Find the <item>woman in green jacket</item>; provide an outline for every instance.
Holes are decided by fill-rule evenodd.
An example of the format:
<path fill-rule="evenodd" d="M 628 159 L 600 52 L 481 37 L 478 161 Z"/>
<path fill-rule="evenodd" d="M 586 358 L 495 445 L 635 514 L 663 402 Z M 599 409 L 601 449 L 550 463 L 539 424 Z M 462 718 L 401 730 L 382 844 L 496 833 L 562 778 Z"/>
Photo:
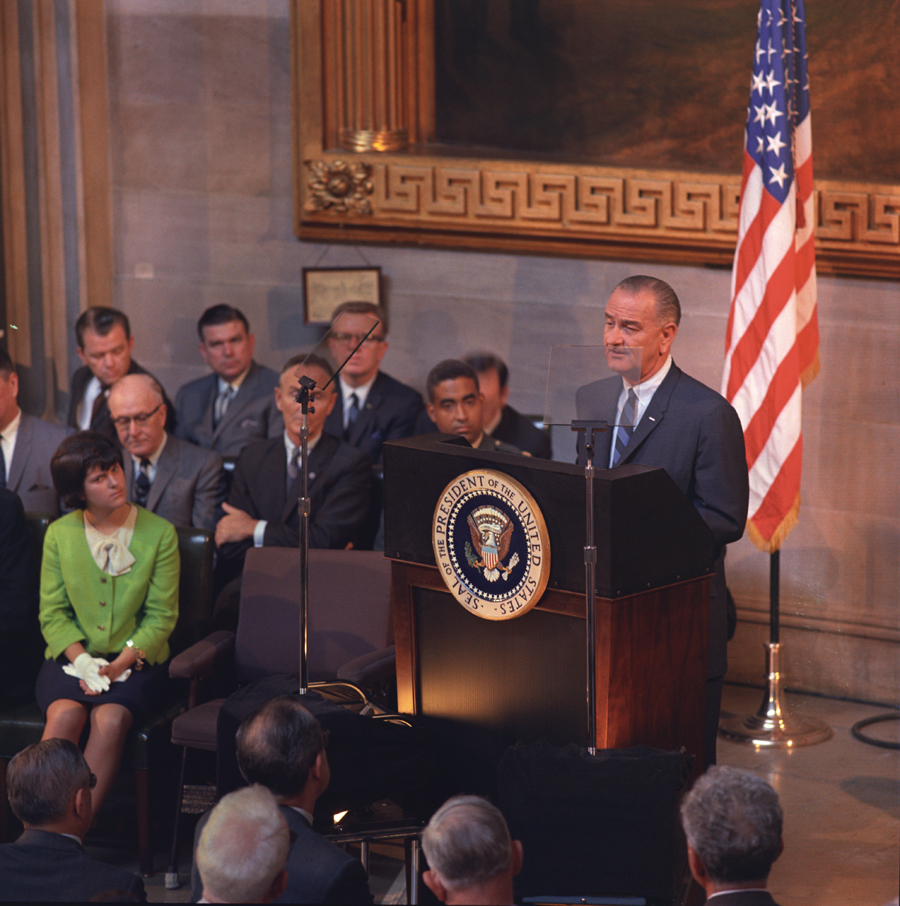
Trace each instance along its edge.
<path fill-rule="evenodd" d="M 93 795 L 95 812 L 103 801 L 117 773 L 127 731 L 161 693 L 167 680 L 168 640 L 178 618 L 179 558 L 175 528 L 168 522 L 128 501 L 121 451 L 110 440 L 95 432 L 78 432 L 65 439 L 51 459 L 51 471 L 56 489 L 68 507 L 78 508 L 50 525 L 45 538 L 41 572 L 40 625 L 46 644 L 46 660 L 37 679 L 36 697 L 47 718 L 43 738 L 66 738 L 78 744 L 86 723 L 91 723 L 84 755 L 97 780 Z"/>

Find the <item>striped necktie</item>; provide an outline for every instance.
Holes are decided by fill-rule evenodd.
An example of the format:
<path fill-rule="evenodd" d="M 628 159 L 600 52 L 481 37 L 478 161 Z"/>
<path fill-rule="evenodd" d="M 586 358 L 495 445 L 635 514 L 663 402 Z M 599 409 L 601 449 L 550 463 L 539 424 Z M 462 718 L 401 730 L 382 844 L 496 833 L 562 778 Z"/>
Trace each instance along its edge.
<path fill-rule="evenodd" d="M 140 506 L 146 507 L 149 491 L 151 484 L 149 477 L 150 460 L 143 458 L 140 463 L 140 467 L 135 478 L 135 487 L 134 502 Z"/>
<path fill-rule="evenodd" d="M 637 408 L 637 395 L 632 387 L 628 392 L 622 412 L 621 423 L 616 429 L 615 448 L 613 454 L 612 465 L 616 466 L 622 457 L 634 431 Z"/>

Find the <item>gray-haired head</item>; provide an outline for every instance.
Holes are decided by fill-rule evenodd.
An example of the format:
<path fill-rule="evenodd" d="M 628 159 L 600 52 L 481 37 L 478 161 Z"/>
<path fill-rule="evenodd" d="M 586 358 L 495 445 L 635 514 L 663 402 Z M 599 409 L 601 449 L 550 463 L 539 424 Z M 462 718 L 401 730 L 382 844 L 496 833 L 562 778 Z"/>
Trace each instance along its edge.
<path fill-rule="evenodd" d="M 681 819 L 688 842 L 702 862 L 710 879 L 717 883 L 760 881 L 768 877 L 772 865 L 780 853 L 783 817 L 777 794 L 771 786 L 758 776 L 747 771 L 725 766 L 714 766 L 699 778 L 682 802 Z"/>
<path fill-rule="evenodd" d="M 80 790 L 91 785 L 91 771 L 81 752 L 75 744 L 66 739 L 52 738 L 26 747 L 13 757 L 7 769 L 7 785 L 9 802 L 13 812 L 24 825 L 37 828 L 65 817 L 72 797 Z"/>
<path fill-rule="evenodd" d="M 631 296 L 635 296 L 643 292 L 649 292 L 655 300 L 657 320 L 660 324 L 673 323 L 677 326 L 680 322 L 681 314 L 680 302 L 673 288 L 668 284 L 657 278 L 644 275 L 634 275 L 623 280 L 616 286 L 615 290 L 620 290 Z"/>
<path fill-rule="evenodd" d="M 453 797 L 443 804 L 431 818 L 422 836 L 422 847 L 431 869 L 437 873 L 445 887 L 451 890 L 460 890 L 488 881 L 511 867 L 511 840 L 507 825 L 500 811 L 487 800 L 477 796 L 463 795 Z"/>
<path fill-rule="evenodd" d="M 210 895 L 220 902 L 260 902 L 270 891 L 285 865 L 289 848 L 289 829 L 272 793 L 261 785 L 252 785 L 224 796 L 213 810 L 201 833 L 196 854 L 197 867 L 203 882 L 204 895 Z"/>

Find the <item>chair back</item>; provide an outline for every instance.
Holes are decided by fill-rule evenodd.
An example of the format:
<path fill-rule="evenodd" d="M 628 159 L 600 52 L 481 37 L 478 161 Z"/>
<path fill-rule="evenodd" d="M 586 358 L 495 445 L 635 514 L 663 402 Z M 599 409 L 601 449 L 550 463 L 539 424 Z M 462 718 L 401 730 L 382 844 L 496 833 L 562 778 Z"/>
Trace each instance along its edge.
<path fill-rule="evenodd" d="M 214 547 L 213 535 L 209 530 L 186 527 L 176 527 L 181 566 L 179 588 L 179 617 L 178 622 L 169 640 L 170 647 L 173 654 L 180 652 L 206 635 L 210 629 L 213 604 L 212 596 L 213 582 Z"/>
<path fill-rule="evenodd" d="M 391 564 L 379 551 L 311 550 L 309 564 L 308 676 L 311 682 L 335 679 L 339 668 L 354 658 L 380 649 L 392 643 L 391 588 Z M 235 664 L 238 681 L 242 684 L 275 674 L 299 675 L 299 633 L 300 551 L 295 548 L 261 547 L 247 551 L 242 581 L 239 618 L 235 646 Z"/>
<path fill-rule="evenodd" d="M 44 540 L 49 525 L 56 517 L 48 513 L 42 512 L 34 512 L 26 511 L 25 517 L 28 530 L 31 540 L 34 558 L 34 562 L 39 568 L 42 560 L 42 556 Z"/>

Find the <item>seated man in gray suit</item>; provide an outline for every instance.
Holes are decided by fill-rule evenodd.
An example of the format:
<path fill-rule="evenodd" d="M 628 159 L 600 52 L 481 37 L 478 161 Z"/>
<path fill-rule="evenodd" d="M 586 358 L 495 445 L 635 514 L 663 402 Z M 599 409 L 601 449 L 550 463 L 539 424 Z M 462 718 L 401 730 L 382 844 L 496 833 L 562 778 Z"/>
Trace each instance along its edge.
<path fill-rule="evenodd" d="M 236 740 L 238 765 L 247 782 L 268 788 L 278 798 L 280 811 L 287 821 L 292 838 L 286 865 L 288 875 L 286 891 L 277 902 L 302 903 L 373 903 L 365 871 L 360 861 L 314 831 L 312 827 L 315 803 L 328 786 L 331 777 L 325 745 L 325 736 L 316 718 L 303 707 L 295 696 L 284 695 L 271 699 L 240 725 Z M 196 903 L 204 887 L 196 861 L 192 875 L 192 898 Z M 209 817 L 209 812 L 198 821 L 194 844 L 200 839 Z"/>
<path fill-rule="evenodd" d="M 443 433 L 463 436 L 477 450 L 520 454 L 520 449 L 492 437 L 484 428 L 484 399 L 475 370 L 468 364 L 460 360 L 449 359 L 441 362 L 432 369 L 427 378 L 426 385 L 427 402 L 426 411 L 437 430 Z"/>
<path fill-rule="evenodd" d="M 782 832 L 783 815 L 778 796 L 774 789 L 760 777 L 748 771 L 725 766 L 713 766 L 702 775 L 684 798 L 681 807 L 681 818 L 688 845 L 688 863 L 693 876 L 705 891 L 707 902 L 716 906 L 778 906 L 766 888 L 771 868 L 783 851 Z"/>
<path fill-rule="evenodd" d="M 223 457 L 237 457 L 248 443 L 279 435 L 283 426 L 275 405 L 273 393 L 278 383 L 278 375 L 270 369 L 260 365 L 252 359 L 255 340 L 245 316 L 236 308 L 222 304 L 205 309 L 198 322 L 200 354 L 213 373 L 188 383 L 179 390 L 176 399 L 176 437 L 215 451 Z"/>
<path fill-rule="evenodd" d="M 5 487 L 18 494 L 26 512 L 45 512 L 57 518 L 60 512 L 59 498 L 54 487 L 49 466 L 51 457 L 64 438 L 71 433 L 71 429 L 45 421 L 23 412 L 17 404 L 18 376 L 7 352 L 0 348 L 0 489 Z"/>
<path fill-rule="evenodd" d="M 10 806 L 25 828 L 17 842 L 0 846 L 0 901 L 84 902 L 110 891 L 121 891 L 140 902 L 147 902 L 143 881 L 129 871 L 93 860 L 86 855 L 81 842 L 91 825 L 93 814 L 91 791 L 96 781 L 78 747 L 68 740 L 53 738 L 27 747 L 13 757 L 8 766 L 7 783 Z"/>
<path fill-rule="evenodd" d="M 216 509 L 224 497 L 222 458 L 218 454 L 184 442 L 165 431 L 166 409 L 161 388 L 151 376 L 144 373 L 124 376 L 111 387 L 108 403 L 121 445 L 129 455 L 124 457 L 124 469 L 131 500 L 171 522 L 175 526 L 201 528 L 214 531 L 217 515 Z"/>

